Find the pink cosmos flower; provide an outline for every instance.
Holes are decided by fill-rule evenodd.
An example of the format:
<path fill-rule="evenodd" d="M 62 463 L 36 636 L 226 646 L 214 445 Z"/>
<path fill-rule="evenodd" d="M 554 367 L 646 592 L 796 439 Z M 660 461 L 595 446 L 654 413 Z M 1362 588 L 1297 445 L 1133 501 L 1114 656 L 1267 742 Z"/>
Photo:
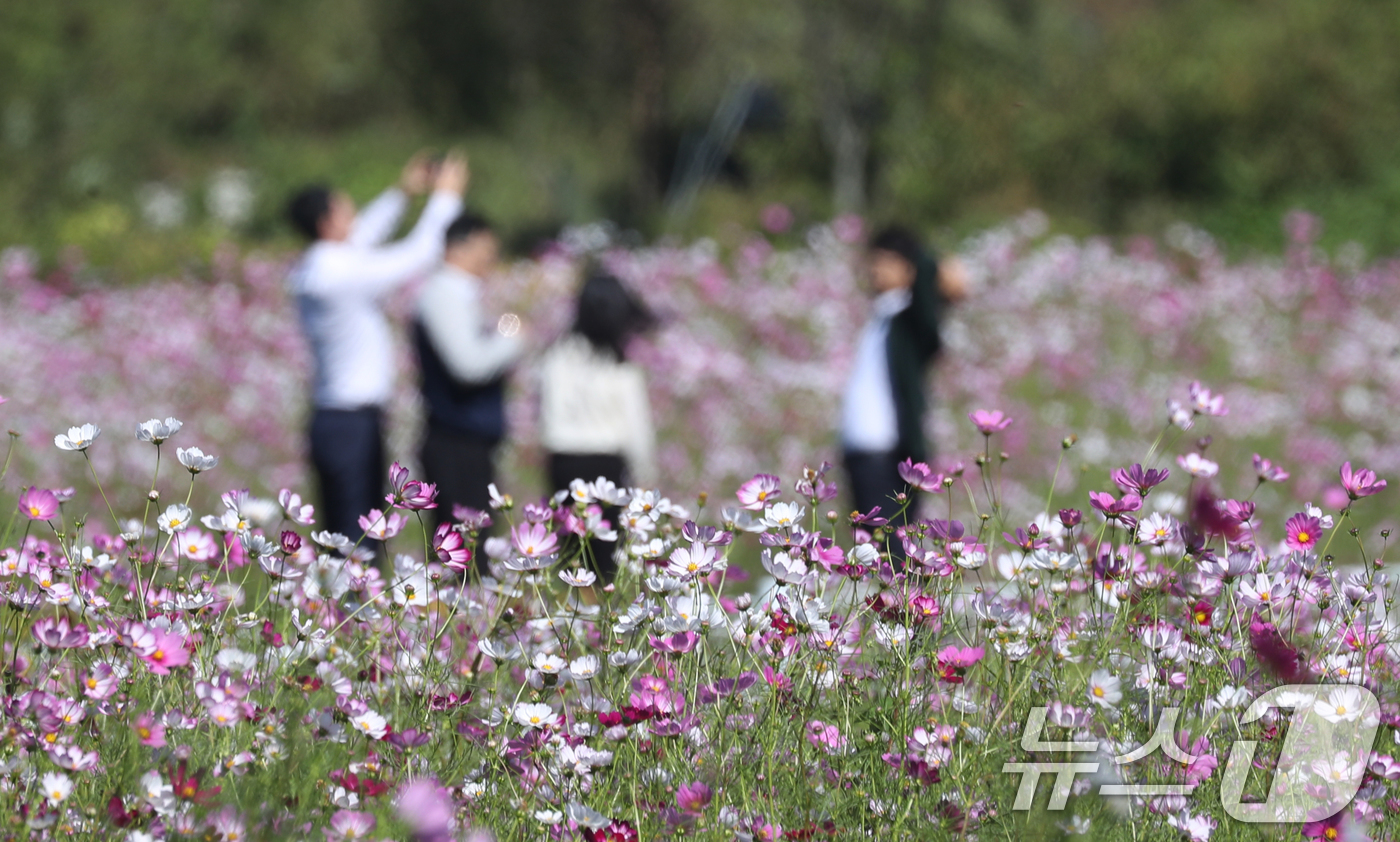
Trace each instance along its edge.
<path fill-rule="evenodd" d="M 56 515 L 59 508 L 59 501 L 56 495 L 51 491 L 30 486 L 27 490 L 21 492 L 19 499 L 19 510 L 31 520 L 48 520 Z"/>
<path fill-rule="evenodd" d="M 511 530 L 511 540 L 516 550 L 527 558 L 540 558 L 548 555 L 556 551 L 558 547 L 558 537 L 545 526 L 539 523 L 522 523 Z"/>
<path fill-rule="evenodd" d="M 71 626 L 67 617 L 45 617 L 35 622 L 31 630 L 33 636 L 40 645 L 55 649 L 68 648 L 80 648 L 86 646 L 89 640 L 89 631 L 86 625 Z"/>
<path fill-rule="evenodd" d="M 1387 481 L 1378 479 L 1374 471 L 1363 469 L 1353 472 L 1350 462 L 1345 462 L 1340 471 L 1342 485 L 1350 499 L 1354 500 L 1375 494 L 1387 487 Z"/>
<path fill-rule="evenodd" d="M 1314 548 L 1323 530 L 1322 524 L 1319 518 L 1302 513 L 1297 513 L 1288 519 L 1285 524 L 1287 532 L 1286 545 L 1291 549 L 1296 551 L 1305 552 Z"/>
<path fill-rule="evenodd" d="M 677 790 L 676 795 L 677 807 L 681 812 L 692 815 L 698 815 L 702 813 L 712 800 L 713 794 L 709 786 L 698 780 L 690 783 L 681 785 Z"/>
<path fill-rule="evenodd" d="M 838 726 L 825 723 L 819 720 L 813 720 L 807 724 L 806 738 L 813 747 L 824 751 L 829 754 L 837 754 L 843 752 L 847 745 L 847 740 L 841 733 Z"/>
<path fill-rule="evenodd" d="M 136 733 L 141 744 L 150 747 L 158 748 L 166 746 L 165 734 L 166 726 L 149 712 L 143 712 L 133 724 L 133 729 Z"/>
<path fill-rule="evenodd" d="M 403 788 L 395 801 L 395 809 L 401 819 L 409 825 L 415 842 L 444 842 L 451 839 L 455 808 L 447 792 L 433 779 L 417 779 Z"/>
<path fill-rule="evenodd" d="M 944 489 L 944 475 L 940 473 L 934 473 L 926 463 L 914 463 L 911 459 L 907 459 L 898 466 L 899 476 L 911 487 L 930 493 L 941 493 Z"/>
<path fill-rule="evenodd" d="M 189 661 L 189 653 L 185 650 L 186 641 L 184 637 L 159 629 L 151 629 L 150 632 L 153 637 L 153 648 L 147 653 L 142 653 L 141 658 L 152 672 L 159 675 L 169 674 L 171 668 L 186 665 Z"/>
<path fill-rule="evenodd" d="M 692 631 L 685 631 L 676 633 L 665 637 L 649 636 L 649 642 L 652 648 L 662 653 L 675 655 L 687 653 L 693 650 L 700 641 L 700 635 Z"/>
<path fill-rule="evenodd" d="M 1001 410 L 977 410 L 969 414 L 969 418 L 983 435 L 987 436 L 1006 429 L 1013 423 L 1013 419 L 1004 415 Z"/>
<path fill-rule="evenodd" d="M 378 509 L 373 509 L 367 514 L 359 517 L 358 524 L 368 537 L 383 541 L 393 538 L 400 532 L 407 521 L 406 517 L 396 512 L 390 512 L 386 515 Z"/>
<path fill-rule="evenodd" d="M 770 502 L 781 495 L 780 479 L 776 476 L 767 474 L 757 474 L 751 479 L 743 483 L 737 491 L 737 498 L 745 510 L 760 511 Z"/>
<path fill-rule="evenodd" d="M 968 647 L 948 646 L 941 650 L 936 657 L 942 680 L 952 683 L 962 683 L 965 672 L 980 661 L 986 655 L 983 647 Z"/>

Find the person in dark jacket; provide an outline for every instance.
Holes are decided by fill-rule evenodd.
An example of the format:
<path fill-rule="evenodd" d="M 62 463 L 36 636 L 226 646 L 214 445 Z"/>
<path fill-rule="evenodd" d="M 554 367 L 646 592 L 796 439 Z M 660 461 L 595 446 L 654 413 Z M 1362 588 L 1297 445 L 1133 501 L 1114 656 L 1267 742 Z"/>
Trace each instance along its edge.
<path fill-rule="evenodd" d="M 855 363 L 845 392 L 840 422 L 845 463 L 855 509 L 864 515 L 879 506 L 882 516 L 892 516 L 901 506 L 896 495 L 911 492 L 898 474 L 898 464 L 907 459 L 926 463 L 931 456 L 922 428 L 927 405 L 925 383 L 927 370 L 942 348 L 940 320 L 951 299 L 961 297 L 963 289 L 960 267 L 952 260 L 942 279 L 938 264 L 909 230 L 889 226 L 870 240 L 866 264 L 874 298 L 870 317 L 859 338 Z"/>
<path fill-rule="evenodd" d="M 505 435 L 505 377 L 522 353 L 519 318 L 510 313 L 488 320 L 481 297 L 482 285 L 497 265 L 499 242 L 488 222 L 476 213 L 465 212 L 447 227 L 444 266 L 423 285 L 413 331 L 419 363 L 427 426 L 421 450 L 424 474 L 438 489 L 435 525 L 454 520 L 454 508 L 463 507 L 485 512 L 489 505 L 489 487 L 494 481 L 494 452 Z M 479 566 L 484 565 L 484 554 L 477 554 Z"/>

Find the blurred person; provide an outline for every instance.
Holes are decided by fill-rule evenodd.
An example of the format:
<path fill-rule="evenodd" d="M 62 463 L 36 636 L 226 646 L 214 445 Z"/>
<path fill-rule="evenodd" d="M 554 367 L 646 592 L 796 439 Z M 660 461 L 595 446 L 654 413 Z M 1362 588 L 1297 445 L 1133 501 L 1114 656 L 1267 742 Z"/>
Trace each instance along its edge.
<path fill-rule="evenodd" d="M 618 486 L 655 482 L 655 436 L 645 376 L 641 368 L 626 359 L 629 340 L 651 328 L 656 321 L 648 309 L 613 275 L 591 271 L 578 294 L 574 327 L 545 352 L 541 365 L 541 441 L 546 454 L 552 490 L 566 490 L 575 478 L 592 483 L 601 478 Z M 596 573 L 605 584 L 616 574 L 615 541 L 589 540 L 589 554 Z M 602 516 L 616 526 L 617 508 L 605 506 Z"/>
<path fill-rule="evenodd" d="M 505 386 L 508 370 L 519 360 L 523 348 L 519 318 L 508 313 L 493 322 L 486 317 L 481 292 L 498 265 L 500 241 L 485 217 L 465 211 L 446 228 L 444 262 L 419 293 L 414 329 L 427 422 L 420 456 L 426 478 L 439 489 L 436 523 L 452 522 L 456 506 L 486 512 L 489 508 L 489 488 L 495 477 L 495 451 L 505 436 Z M 484 565 L 485 555 L 477 554 L 478 562 Z"/>
<path fill-rule="evenodd" d="M 901 525 L 906 518 L 893 518 L 900 506 L 896 495 L 912 493 L 897 471 L 901 461 L 928 462 L 931 455 L 922 429 L 927 403 L 925 385 L 928 368 L 942 348 L 940 322 L 947 305 L 966 296 L 967 280 L 961 261 L 950 257 L 941 268 L 910 231 L 894 225 L 878 233 L 869 243 L 864 265 L 873 295 L 871 314 L 859 337 L 854 366 L 845 390 L 840 423 L 845 465 L 856 510 L 864 514 L 879 506 L 883 515 L 891 517 L 893 526 Z M 901 559 L 902 550 L 896 541 L 891 547 Z M 916 505 L 911 500 L 908 512 L 913 513 Z"/>
<path fill-rule="evenodd" d="M 383 298 L 407 282 L 432 270 L 441 261 L 443 232 L 458 213 L 469 176 L 465 159 L 454 153 L 435 166 L 420 154 L 405 166 L 398 186 L 387 190 L 358 212 L 347 194 L 321 184 L 304 188 L 289 201 L 288 220 L 310 243 L 287 277 L 314 357 L 313 411 L 309 431 L 311 461 L 320 484 L 323 527 L 355 540 L 364 533 L 357 520 L 372 509 L 385 509 L 384 488 L 386 477 L 383 438 L 383 406 L 393 392 L 394 354 L 389 325 L 382 307 Z M 432 194 L 411 232 L 399 241 L 388 243 L 412 196 L 431 188 Z"/>

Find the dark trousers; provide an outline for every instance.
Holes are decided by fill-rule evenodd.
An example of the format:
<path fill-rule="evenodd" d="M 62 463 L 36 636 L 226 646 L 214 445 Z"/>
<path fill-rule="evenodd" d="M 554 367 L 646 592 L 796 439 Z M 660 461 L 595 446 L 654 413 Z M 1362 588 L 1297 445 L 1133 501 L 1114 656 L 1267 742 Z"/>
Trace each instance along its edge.
<path fill-rule="evenodd" d="M 876 506 L 880 507 L 880 516 L 891 521 L 888 527 L 891 556 L 900 567 L 905 556 L 901 542 L 892 535 L 894 529 L 915 518 L 917 511 L 916 492 L 910 488 L 899 475 L 898 466 L 902 460 L 893 452 L 863 452 L 845 451 L 844 462 L 850 485 L 852 500 L 856 510 L 866 515 Z M 898 493 L 905 493 L 909 498 L 908 505 L 903 514 L 899 514 L 903 504 L 895 499 Z"/>
<path fill-rule="evenodd" d="M 454 506 L 463 506 L 482 512 L 490 512 L 489 485 L 495 481 L 494 453 L 497 442 L 429 423 L 420 452 L 420 458 L 426 479 L 437 486 L 437 508 L 432 511 L 434 528 L 444 522 L 454 522 Z M 478 551 L 476 555 L 480 572 L 487 572 L 485 554 Z"/>
<path fill-rule="evenodd" d="M 321 527 L 356 540 L 364 534 L 357 519 L 372 509 L 385 509 L 384 490 L 386 471 L 382 433 L 381 411 L 376 407 L 351 410 L 315 409 L 309 431 L 311 460 L 319 482 L 321 505 L 318 521 Z"/>
<path fill-rule="evenodd" d="M 602 477 L 622 487 L 626 481 L 625 460 L 618 454 L 573 454 L 551 453 L 548 458 L 549 476 L 552 490 L 566 490 L 573 479 L 582 479 L 590 483 Z M 591 537 L 588 549 L 594 571 L 603 583 L 611 582 L 616 575 L 616 564 L 612 556 L 617 542 L 607 542 Z M 604 506 L 603 515 L 614 527 L 618 526 L 618 507 Z M 572 551 L 575 547 L 565 547 L 565 552 Z"/>

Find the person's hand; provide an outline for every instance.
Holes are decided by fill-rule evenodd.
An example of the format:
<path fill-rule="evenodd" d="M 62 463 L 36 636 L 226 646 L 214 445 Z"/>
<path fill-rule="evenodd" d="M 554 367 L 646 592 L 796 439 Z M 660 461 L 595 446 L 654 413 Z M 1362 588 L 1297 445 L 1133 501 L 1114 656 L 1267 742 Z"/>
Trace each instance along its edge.
<path fill-rule="evenodd" d="M 444 158 L 437 171 L 433 186 L 434 191 L 448 192 L 460 196 L 465 193 L 469 180 L 469 170 L 466 156 L 461 152 L 453 151 Z"/>
<path fill-rule="evenodd" d="M 431 157 L 424 151 L 420 151 L 410 158 L 403 168 L 399 182 L 400 189 L 410 195 L 415 195 L 425 192 L 433 178 L 433 163 Z"/>
<path fill-rule="evenodd" d="M 959 302 L 968 296 L 970 286 L 966 266 L 957 256 L 948 256 L 939 262 L 938 273 L 939 288 L 944 297 L 951 302 Z"/>

